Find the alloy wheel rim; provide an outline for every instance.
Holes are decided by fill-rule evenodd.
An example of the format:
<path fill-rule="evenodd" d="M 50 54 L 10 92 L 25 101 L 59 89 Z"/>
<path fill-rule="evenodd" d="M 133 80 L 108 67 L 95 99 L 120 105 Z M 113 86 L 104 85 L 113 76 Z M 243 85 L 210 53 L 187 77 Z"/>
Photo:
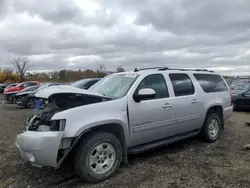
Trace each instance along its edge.
<path fill-rule="evenodd" d="M 104 174 L 110 170 L 113 166 L 115 162 L 116 156 L 116 152 L 112 144 L 105 142 L 106 143 L 102 143 L 94 147 L 91 151 L 88 159 L 88 163 L 91 170 L 93 172 L 96 174 Z"/>
<path fill-rule="evenodd" d="M 209 137 L 213 139 L 217 137 L 219 132 L 219 124 L 217 119 L 212 119 L 209 124 L 208 128 L 209 132 Z"/>

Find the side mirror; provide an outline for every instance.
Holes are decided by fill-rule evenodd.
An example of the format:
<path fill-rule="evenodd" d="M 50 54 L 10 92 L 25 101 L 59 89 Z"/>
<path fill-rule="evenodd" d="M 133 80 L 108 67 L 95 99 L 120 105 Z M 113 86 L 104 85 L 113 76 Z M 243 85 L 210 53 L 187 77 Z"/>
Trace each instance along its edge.
<path fill-rule="evenodd" d="M 134 95 L 133 97 L 136 102 L 140 102 L 140 101 L 148 99 L 152 99 L 155 98 L 156 94 L 156 93 L 153 89 L 149 88 L 145 88 L 140 90 L 139 89 L 138 94 L 134 94 Z"/>

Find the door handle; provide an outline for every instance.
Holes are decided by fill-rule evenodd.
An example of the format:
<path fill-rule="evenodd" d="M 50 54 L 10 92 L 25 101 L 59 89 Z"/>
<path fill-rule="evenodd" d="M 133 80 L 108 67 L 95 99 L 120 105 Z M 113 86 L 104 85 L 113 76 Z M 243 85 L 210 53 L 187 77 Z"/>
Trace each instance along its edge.
<path fill-rule="evenodd" d="M 173 108 L 171 107 L 173 106 L 168 103 L 167 103 L 162 106 L 164 109 L 169 108 Z"/>
<path fill-rule="evenodd" d="M 196 104 L 200 102 L 199 101 L 195 99 L 191 101 L 192 104 Z"/>

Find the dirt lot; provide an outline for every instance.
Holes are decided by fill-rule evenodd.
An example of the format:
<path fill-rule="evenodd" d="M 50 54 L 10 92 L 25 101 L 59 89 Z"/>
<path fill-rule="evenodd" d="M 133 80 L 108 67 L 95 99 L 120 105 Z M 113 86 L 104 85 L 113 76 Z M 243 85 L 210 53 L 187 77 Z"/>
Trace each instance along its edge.
<path fill-rule="evenodd" d="M 195 139 L 186 140 L 170 146 L 135 156 L 130 156 L 129 163 L 122 166 L 116 176 L 111 179 L 100 184 L 94 185 L 86 184 L 79 179 L 74 173 L 60 170 L 46 169 L 41 169 L 24 165 L 14 145 L 16 134 L 24 128 L 23 124 L 27 116 L 31 114 L 32 110 L 17 109 L 15 105 L 6 104 L 2 104 L 3 100 L 0 100 L 0 188 L 5 187 L 19 188 L 34 187 L 70 187 L 85 188 L 104 187 L 115 188 L 120 187 L 124 188 L 129 187 L 133 188 L 137 187 L 144 188 L 150 187 L 151 188 L 157 187 L 166 188 L 181 188 L 188 187 L 201 188 L 205 187 L 218 188 L 223 187 L 230 188 L 243 187 L 250 188 L 250 151 L 246 151 L 242 149 L 244 145 L 250 143 L 250 128 L 244 125 L 245 120 L 250 120 L 250 114 L 246 112 L 236 112 L 226 125 L 226 129 L 222 134 L 220 140 L 212 144 L 203 143 Z"/>

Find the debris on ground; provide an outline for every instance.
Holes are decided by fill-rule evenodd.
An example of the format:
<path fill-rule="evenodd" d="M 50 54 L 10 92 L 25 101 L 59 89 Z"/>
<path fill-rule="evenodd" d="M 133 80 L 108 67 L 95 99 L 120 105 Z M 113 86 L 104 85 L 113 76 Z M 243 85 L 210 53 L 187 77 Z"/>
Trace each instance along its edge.
<path fill-rule="evenodd" d="M 248 144 L 244 146 L 244 149 L 249 150 L 250 150 L 250 144 Z"/>
<path fill-rule="evenodd" d="M 245 125 L 250 127 L 250 122 L 245 122 Z"/>

